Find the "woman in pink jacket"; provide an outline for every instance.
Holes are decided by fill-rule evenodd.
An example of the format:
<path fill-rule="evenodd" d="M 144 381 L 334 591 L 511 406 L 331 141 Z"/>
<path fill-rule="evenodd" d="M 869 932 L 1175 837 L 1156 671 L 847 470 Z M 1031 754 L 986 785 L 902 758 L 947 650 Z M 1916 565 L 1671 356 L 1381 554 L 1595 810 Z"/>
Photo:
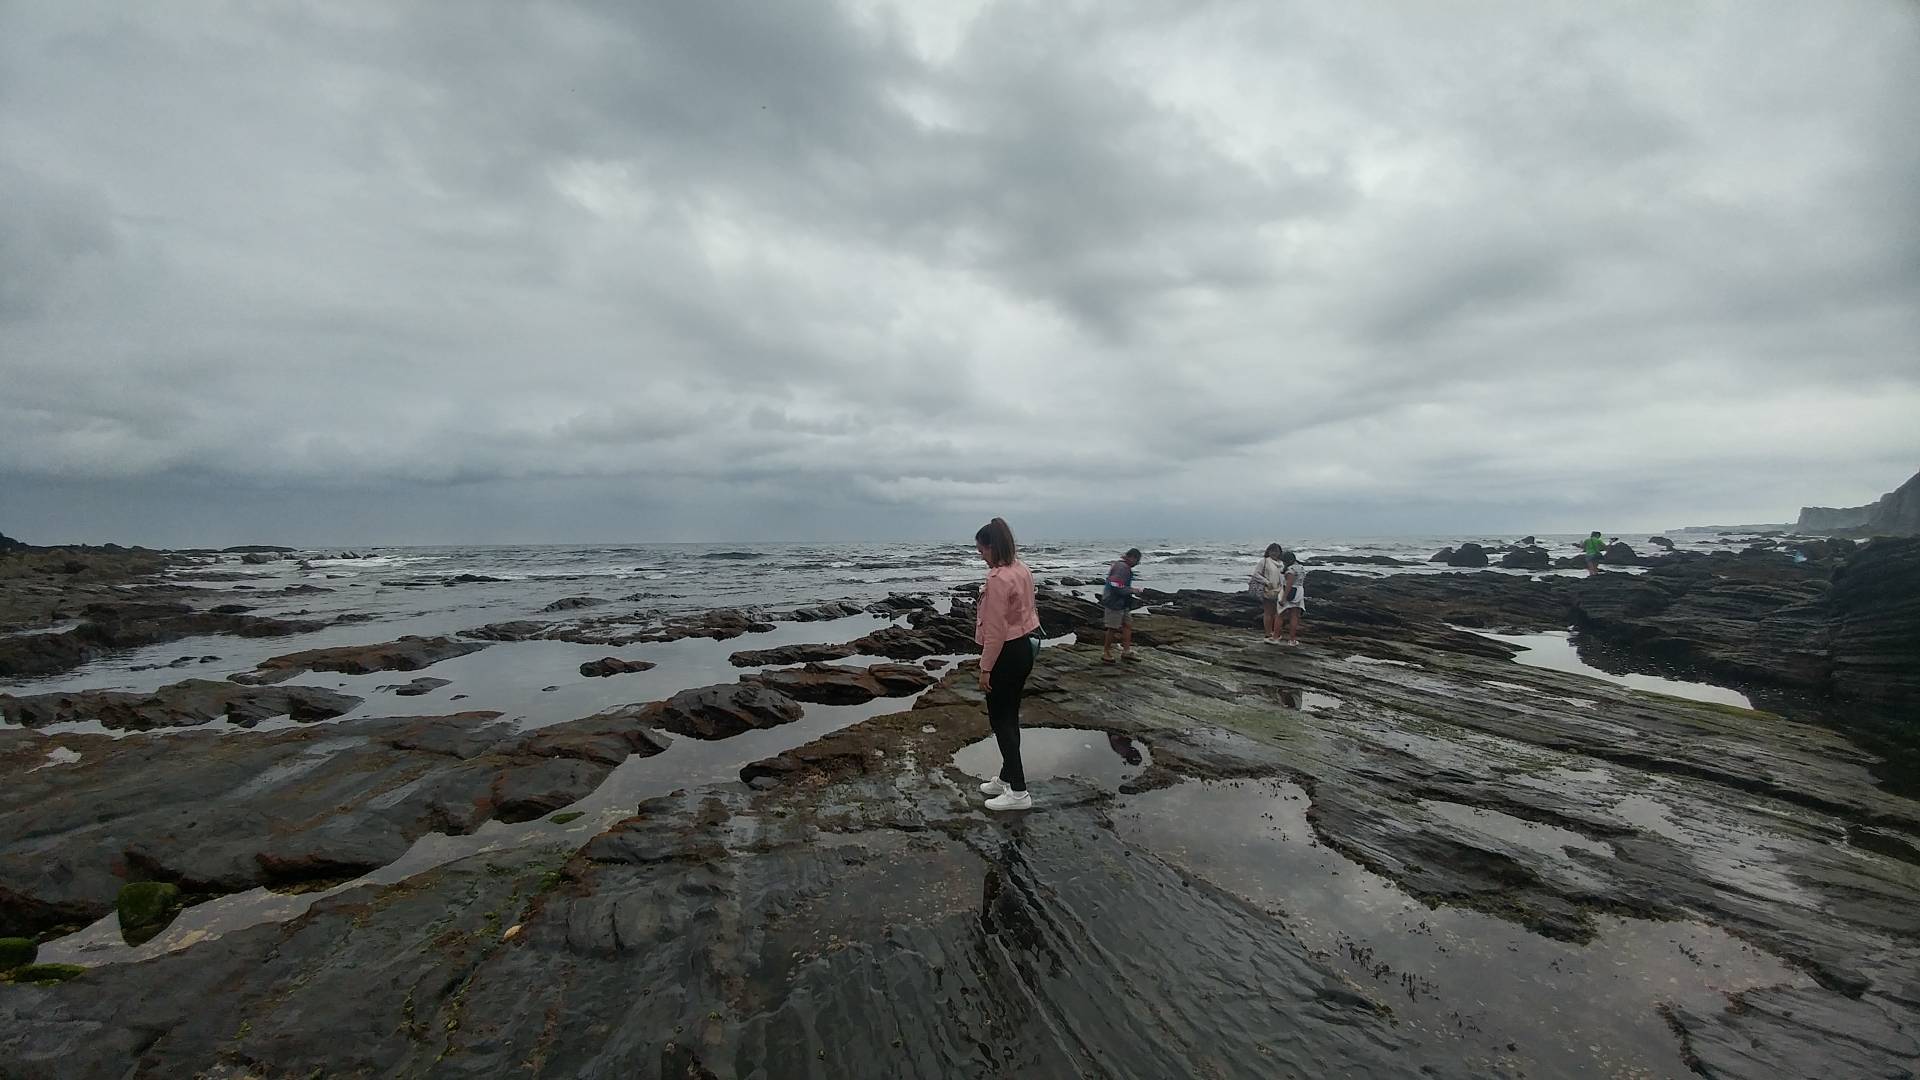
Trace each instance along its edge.
<path fill-rule="evenodd" d="M 977 550 L 990 569 L 978 602 L 976 640 L 981 646 L 979 685 L 986 694 L 988 716 L 1003 757 L 1003 766 L 999 776 L 980 785 L 982 792 L 990 796 L 985 806 L 992 810 L 1027 810 L 1032 805 L 1021 763 L 1019 717 L 1021 694 L 1039 649 L 1039 621 L 1032 577 L 1027 567 L 1018 560 L 1014 536 L 1004 519 L 996 517 L 976 533 Z"/>

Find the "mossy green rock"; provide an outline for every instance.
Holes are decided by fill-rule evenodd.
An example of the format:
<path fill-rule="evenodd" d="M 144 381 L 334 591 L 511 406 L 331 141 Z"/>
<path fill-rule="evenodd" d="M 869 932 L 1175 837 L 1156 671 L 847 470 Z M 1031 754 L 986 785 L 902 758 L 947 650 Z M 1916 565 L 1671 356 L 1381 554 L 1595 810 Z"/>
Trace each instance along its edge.
<path fill-rule="evenodd" d="M 37 956 L 37 944 L 29 938 L 0 938 L 0 971 L 9 971 L 33 963 Z"/>
<path fill-rule="evenodd" d="M 555 814 L 549 819 L 554 823 L 564 825 L 576 820 L 583 816 L 583 812 L 573 811 Z"/>
<path fill-rule="evenodd" d="M 49 963 L 45 964 L 30 964 L 10 972 L 11 979 L 17 983 L 46 984 L 63 982 L 85 973 L 88 969 L 82 966 L 69 964 Z"/>
<path fill-rule="evenodd" d="M 155 937 L 171 923 L 181 907 L 179 888 L 170 882 L 132 882 L 122 887 L 116 905 L 123 937 L 129 945 L 139 945 Z"/>

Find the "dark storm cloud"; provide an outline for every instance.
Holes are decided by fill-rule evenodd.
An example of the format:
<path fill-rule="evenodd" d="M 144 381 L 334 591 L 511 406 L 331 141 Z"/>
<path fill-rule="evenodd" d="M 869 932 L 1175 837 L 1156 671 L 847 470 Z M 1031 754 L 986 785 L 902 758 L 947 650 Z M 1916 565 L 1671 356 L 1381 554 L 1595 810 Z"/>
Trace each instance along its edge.
<path fill-rule="evenodd" d="M 1920 17 L 1905 3 L 1331 8 L 1263 3 L 520 3 L 242 5 L 0 4 L 0 515 L 38 515 L 49 528 L 128 528 L 122 539 L 221 539 L 195 531 L 351 520 L 357 540 L 925 533 L 1000 507 L 1058 533 L 1118 520 L 1156 529 L 1431 527 L 1454 521 L 1541 531 L 1603 513 L 1653 519 L 1785 517 L 1800 503 L 1871 499 L 1910 471 L 1920 299 Z M 541 507 L 531 520 L 476 527 L 517 500 Z"/>

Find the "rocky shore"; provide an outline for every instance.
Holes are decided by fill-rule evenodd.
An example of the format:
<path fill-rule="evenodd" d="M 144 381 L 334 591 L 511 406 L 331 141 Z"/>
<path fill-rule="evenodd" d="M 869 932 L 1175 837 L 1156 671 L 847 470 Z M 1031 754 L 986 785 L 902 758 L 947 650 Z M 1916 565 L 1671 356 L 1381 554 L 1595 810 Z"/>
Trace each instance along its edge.
<path fill-rule="evenodd" d="M 621 602 L 550 604 L 449 636 L 408 635 L 284 651 L 218 679 L 179 679 L 155 691 L 73 690 L 0 695 L 0 815 L 0 1076 L 1397 1076 L 1911 1077 L 1920 1051 L 1920 734 L 1920 541 L 1881 539 L 1853 548 L 1664 556 L 1592 579 L 1475 572 L 1381 577 L 1315 569 L 1304 648 L 1262 646 L 1250 597 L 1193 590 L 1145 595 L 1139 664 L 1100 664 L 1097 606 L 1062 590 L 1042 597 L 1049 632 L 1024 714 L 1037 809 L 1012 819 L 987 815 L 974 788 L 989 738 L 971 664 L 971 596 L 904 595 L 876 604 L 663 617 Z M 216 609 L 225 597 L 159 583 L 166 555 L 101 553 L 98 566 L 0 575 L 0 673 L 14 677 L 74 667 L 124 642 L 247 634 L 293 619 Z M 486 706 L 432 715 L 359 716 L 364 696 L 417 685 L 526 650 L 588 648 L 596 687 L 653 677 L 691 649 L 733 678 L 583 715 L 524 719 Z M 1690 700 L 1522 662 L 1511 637 L 1568 630 L 1587 664 L 1737 688 L 1754 709 Z M 741 649 L 777 627 L 819 631 L 814 639 Z M 397 671 L 423 673 L 410 684 L 335 683 Z"/>

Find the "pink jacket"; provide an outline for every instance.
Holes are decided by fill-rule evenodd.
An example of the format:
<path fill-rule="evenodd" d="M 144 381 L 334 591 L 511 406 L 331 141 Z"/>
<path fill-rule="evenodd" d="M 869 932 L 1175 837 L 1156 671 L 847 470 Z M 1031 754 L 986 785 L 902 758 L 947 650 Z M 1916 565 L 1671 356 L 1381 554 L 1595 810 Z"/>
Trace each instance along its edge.
<path fill-rule="evenodd" d="M 981 671 L 991 671 L 1006 641 L 1034 633 L 1040 626 L 1032 577 L 1025 564 L 1017 560 L 1011 564 L 990 569 L 978 603 L 975 641 L 982 646 Z"/>

